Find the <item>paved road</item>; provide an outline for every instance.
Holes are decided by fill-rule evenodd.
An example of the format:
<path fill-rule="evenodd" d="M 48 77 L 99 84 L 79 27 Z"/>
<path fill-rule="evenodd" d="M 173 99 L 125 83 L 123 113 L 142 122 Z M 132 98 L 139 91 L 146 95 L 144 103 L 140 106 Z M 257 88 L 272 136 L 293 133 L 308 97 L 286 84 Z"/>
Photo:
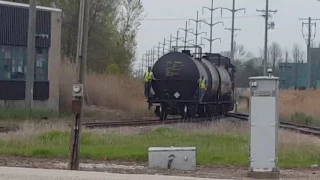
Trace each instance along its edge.
<path fill-rule="evenodd" d="M 60 170 L 44 169 L 21 168 L 11 167 L 0 167 L 0 180 L 6 180 L 10 179 L 11 180 L 58 180 L 56 179 L 63 180 L 106 180 L 104 179 L 113 180 L 141 180 L 146 179 L 151 180 L 213 180 L 215 179 L 192 178 L 182 177 L 178 177 L 151 175 L 136 175 L 118 174 L 114 174 L 102 172 L 75 171 Z"/>

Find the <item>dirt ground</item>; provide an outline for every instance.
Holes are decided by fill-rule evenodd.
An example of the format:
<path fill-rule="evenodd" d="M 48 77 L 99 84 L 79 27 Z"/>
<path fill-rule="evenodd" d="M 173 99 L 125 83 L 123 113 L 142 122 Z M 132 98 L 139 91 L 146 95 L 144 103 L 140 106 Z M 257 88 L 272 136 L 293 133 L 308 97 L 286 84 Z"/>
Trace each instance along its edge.
<path fill-rule="evenodd" d="M 83 160 L 80 164 L 80 170 L 87 171 L 103 171 L 111 173 L 136 174 L 153 174 L 164 175 L 187 176 L 191 177 L 214 178 L 243 179 L 247 179 L 246 175 L 248 168 L 246 167 L 239 167 L 205 166 L 198 166 L 195 171 L 166 170 L 160 169 L 152 169 L 148 168 L 148 164 L 144 162 L 101 161 L 97 160 Z M 0 166 L 19 167 L 39 168 L 52 169 L 67 169 L 67 164 L 68 160 L 64 159 L 53 159 L 21 157 L 14 157 L 0 156 Z M 280 179 L 320 179 L 320 169 L 316 168 L 311 169 L 280 169 Z"/>

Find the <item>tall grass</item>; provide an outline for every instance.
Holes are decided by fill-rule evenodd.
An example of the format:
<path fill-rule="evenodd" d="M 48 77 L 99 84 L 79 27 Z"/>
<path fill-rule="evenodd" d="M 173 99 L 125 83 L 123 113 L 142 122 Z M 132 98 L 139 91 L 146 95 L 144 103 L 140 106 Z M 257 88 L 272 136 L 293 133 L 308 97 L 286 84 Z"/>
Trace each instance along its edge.
<path fill-rule="evenodd" d="M 106 74 L 100 74 L 92 72 L 88 72 L 85 83 L 85 99 L 87 107 L 86 108 L 87 111 L 101 112 L 107 115 L 111 114 L 121 116 L 125 115 L 130 116 L 142 116 L 148 113 L 146 100 L 144 96 L 143 82 L 137 79 L 127 76 L 116 75 Z M 70 111 L 72 98 L 72 84 L 76 82 L 76 66 L 73 64 L 63 60 L 61 67 L 60 94 L 60 109 L 63 111 Z"/>
<path fill-rule="evenodd" d="M 320 125 L 320 90 L 306 90 L 302 91 L 294 90 L 280 90 L 279 95 L 279 108 L 280 119 L 305 124 L 309 124 Z M 247 107 L 246 102 L 242 100 L 241 104 L 240 109 L 244 111 Z M 244 92 L 243 96 L 249 97 L 249 92 Z"/>

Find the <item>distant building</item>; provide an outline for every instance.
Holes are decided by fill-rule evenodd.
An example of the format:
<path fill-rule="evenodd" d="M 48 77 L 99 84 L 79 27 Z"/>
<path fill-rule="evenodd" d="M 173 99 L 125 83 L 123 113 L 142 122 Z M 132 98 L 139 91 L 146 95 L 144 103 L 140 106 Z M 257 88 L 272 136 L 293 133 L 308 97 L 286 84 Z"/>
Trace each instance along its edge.
<path fill-rule="evenodd" d="M 297 89 L 302 88 L 302 89 L 307 87 L 308 64 L 300 62 L 296 63 L 289 62 L 287 63 L 283 62 L 279 64 L 280 82 L 279 86 L 283 89 Z M 311 58 L 311 87 L 318 89 L 320 89 L 320 48 L 311 48 L 310 52 Z"/>
<path fill-rule="evenodd" d="M 25 91 L 25 85 L 27 65 L 27 48 L 28 26 L 28 11 L 29 5 L 25 4 L 0 1 L 0 80 L 0 106 L 7 105 L 18 107 L 24 107 Z M 62 10 L 60 9 L 37 6 L 36 21 L 36 35 L 35 40 L 36 52 L 34 81 L 34 108 L 40 108 L 58 110 L 59 108 L 60 67 L 61 31 L 61 20 Z"/>

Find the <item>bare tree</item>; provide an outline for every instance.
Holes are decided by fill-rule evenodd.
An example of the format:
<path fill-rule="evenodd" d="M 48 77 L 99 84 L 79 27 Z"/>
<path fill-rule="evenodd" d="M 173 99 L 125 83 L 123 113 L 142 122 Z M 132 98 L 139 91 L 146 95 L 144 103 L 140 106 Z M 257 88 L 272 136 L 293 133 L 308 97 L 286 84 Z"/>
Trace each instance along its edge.
<path fill-rule="evenodd" d="M 238 45 L 239 44 L 235 45 L 234 50 L 234 60 L 243 61 L 244 61 L 254 58 L 254 56 L 251 52 L 246 50 L 244 46 L 240 44 Z M 230 57 L 230 51 L 225 51 L 221 52 L 221 54 L 227 57 Z"/>
<path fill-rule="evenodd" d="M 297 66 L 298 64 L 296 63 L 302 63 L 303 61 L 304 52 L 303 51 L 299 45 L 298 44 L 294 44 L 293 47 L 292 53 L 292 57 L 295 63 L 295 72 L 294 72 L 295 74 L 294 78 L 295 90 L 297 87 L 297 80 L 298 70 Z"/>
<path fill-rule="evenodd" d="M 294 44 L 293 47 L 292 53 L 292 57 L 295 63 L 303 62 L 303 59 L 304 53 L 302 49 L 298 44 Z"/>
<path fill-rule="evenodd" d="M 282 60 L 282 52 L 281 48 L 279 44 L 275 42 L 274 42 L 270 45 L 269 50 L 269 54 L 272 61 L 273 71 L 277 70 L 276 69 L 276 64 L 278 64 L 278 62 Z"/>

